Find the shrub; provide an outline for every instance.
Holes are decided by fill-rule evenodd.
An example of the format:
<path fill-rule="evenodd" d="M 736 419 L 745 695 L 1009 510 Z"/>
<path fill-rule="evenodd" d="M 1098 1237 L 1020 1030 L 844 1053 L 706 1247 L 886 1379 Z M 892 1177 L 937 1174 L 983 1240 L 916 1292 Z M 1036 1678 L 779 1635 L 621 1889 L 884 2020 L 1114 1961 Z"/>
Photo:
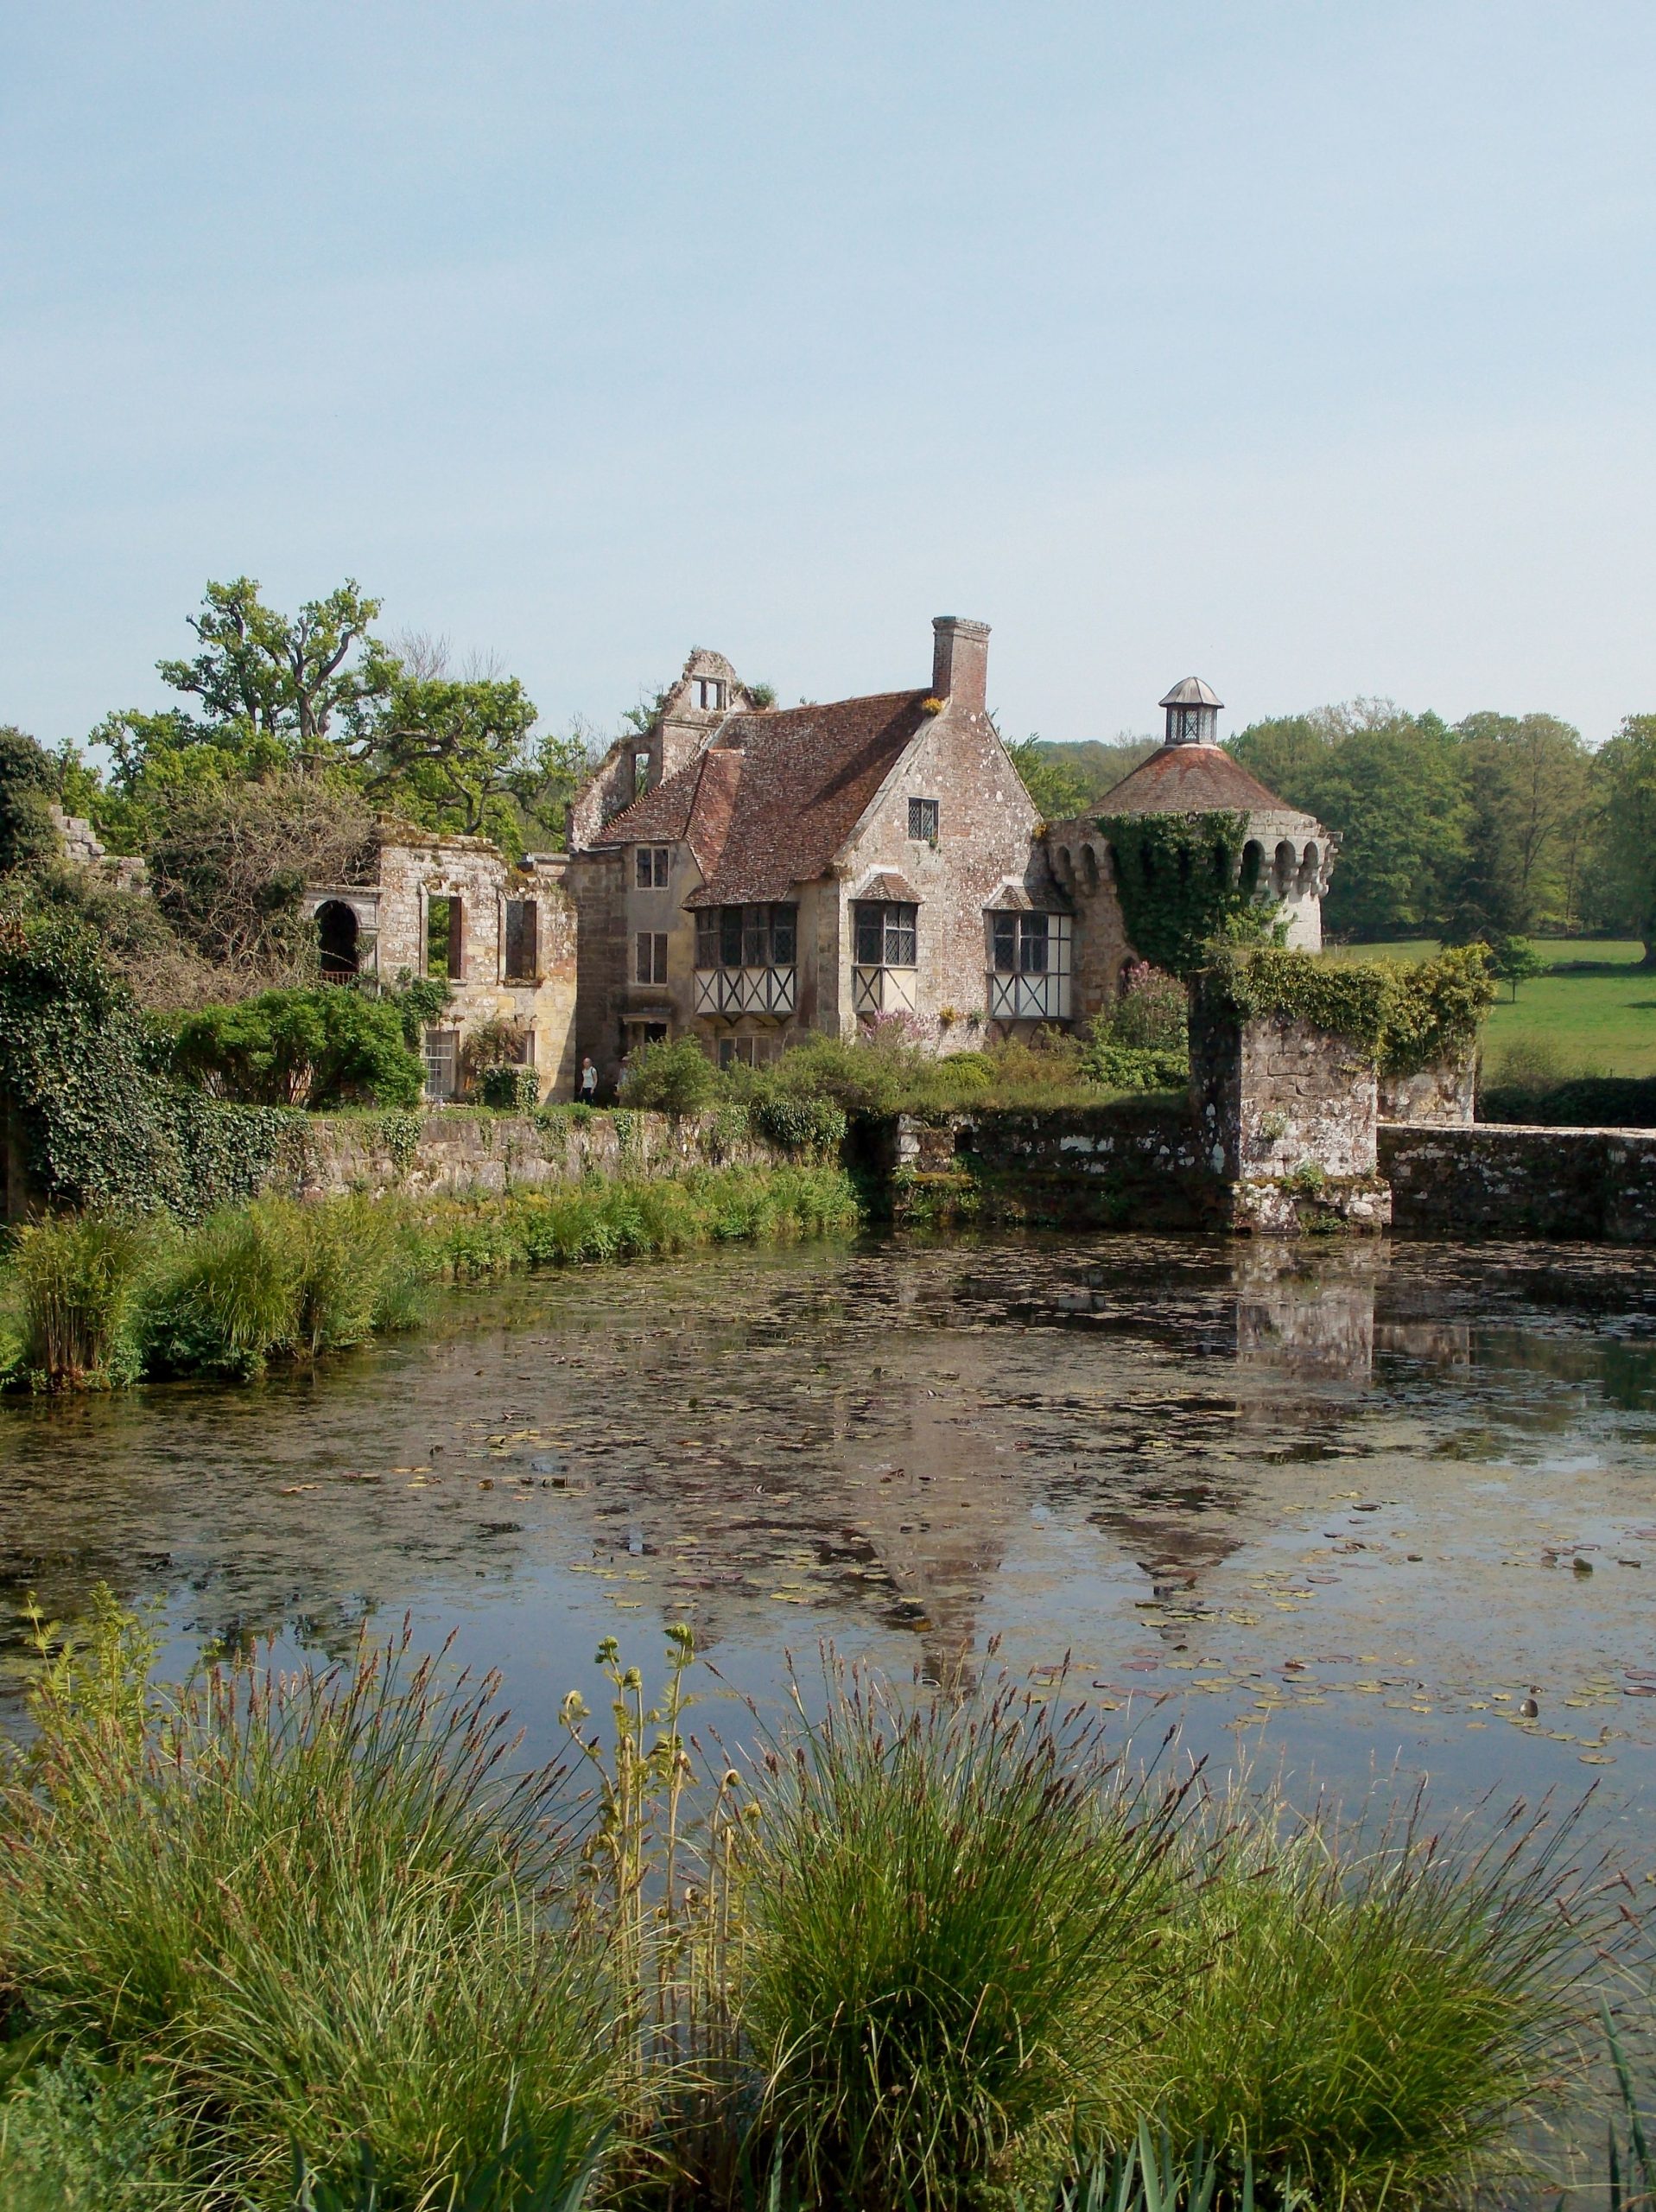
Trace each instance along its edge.
<path fill-rule="evenodd" d="M 271 1351 L 293 1341 L 299 1265 L 291 1244 L 269 1208 L 242 1208 L 211 1215 L 174 1248 L 146 1302 L 141 1325 L 143 1369 L 149 1374 L 214 1373 L 244 1380 L 262 1371 Z"/>
<path fill-rule="evenodd" d="M 610 2119 L 614 2061 L 600 1962 L 549 1903 L 561 1861 L 556 1804 L 548 1777 L 501 1778 L 505 1725 L 495 1680 L 444 1681 L 402 1645 L 360 1646 L 352 1664 L 274 1678 L 245 1667 L 213 1669 L 181 1689 L 145 1689 L 155 1643 L 104 1594 L 92 1644 L 81 1651 L 42 1631 L 48 1667 L 31 1703 L 38 1735 L 4 1800 L 10 1831 L 0 1881 L 10 1999 L 27 2025 L 51 2037 L 92 2038 L 112 2058 L 140 2065 L 166 2097 L 196 2182 L 218 2202 L 215 2177 L 240 2202 L 280 2202 L 295 2149 L 316 2177 L 347 2179 L 370 2161 L 384 2205 L 456 2202 L 450 2187 L 517 2142 L 531 2166 L 553 2150 L 578 2167 Z"/>
<path fill-rule="evenodd" d="M 1054 2174 L 1075 2119 L 1143 2005 L 1139 1985 L 1167 1910 L 1170 1798 L 1148 1806 L 1121 1788 L 1093 1735 L 1062 1732 L 1043 1706 L 1005 1694 L 984 1707 L 937 1701 L 913 1713 L 855 1673 L 831 1695 L 827 1717 L 791 1754 L 768 1761 L 743 1895 L 746 1953 L 741 2011 L 765 2078 L 763 2115 L 782 2152 L 822 2201 L 866 2208 L 953 2208 L 997 2176 Z"/>
<path fill-rule="evenodd" d="M 683 1037 L 673 1041 L 644 1046 L 630 1057 L 622 1074 L 619 1093 L 621 1103 L 629 1109 L 655 1110 L 677 1116 L 695 1113 L 709 1103 L 718 1085 L 712 1063 L 694 1038 Z"/>
<path fill-rule="evenodd" d="M 1514 1082 L 1511 1074 L 1513 1056 L 1510 1055 L 1499 1071 L 1501 1080 L 1479 1090 L 1477 1116 L 1483 1122 L 1583 1128 L 1656 1128 L 1656 1077 L 1621 1077 L 1587 1075 L 1564 1078 L 1536 1078 L 1532 1066 L 1530 1081 Z"/>
<path fill-rule="evenodd" d="M 119 1384 L 134 1379 L 138 1370 L 137 1319 L 142 1287 L 153 1255 L 154 1237 L 137 1224 L 122 1217 L 88 1214 L 42 1220 L 24 1225 L 16 1234 L 11 1259 L 18 1330 L 15 1363 L 40 1385 L 54 1390 Z"/>
<path fill-rule="evenodd" d="M 1190 1079 L 1188 1054 L 1177 1050 L 1136 1048 L 1096 1039 L 1082 1051 L 1081 1067 L 1089 1080 L 1107 1089 L 1133 1092 L 1183 1089 Z"/>
<path fill-rule="evenodd" d="M 847 1121 L 843 1109 L 832 1098 L 777 1090 L 760 1091 L 748 1109 L 752 1123 L 765 1138 L 787 1150 L 823 1156 L 837 1151 L 846 1136 Z"/>
<path fill-rule="evenodd" d="M 481 1068 L 478 1080 L 478 1094 L 481 1103 L 491 1109 L 512 1113 L 532 1112 L 539 1103 L 539 1076 L 534 1067 L 515 1064 L 494 1064 Z"/>
<path fill-rule="evenodd" d="M 1145 961 L 1136 961 L 1128 969 L 1120 992 L 1108 1010 L 1096 1019 L 1092 1030 L 1094 1040 L 1136 1049 L 1181 1052 L 1188 1048 L 1188 994 L 1183 983 Z"/>
<path fill-rule="evenodd" d="M 249 1103 L 319 1108 L 354 1103 L 411 1109 L 424 1095 L 424 1065 L 405 1043 L 402 1017 L 397 1007 L 338 985 L 269 992 L 232 1006 L 209 1007 L 183 1018 L 176 1033 L 173 1065 L 181 1077 L 213 1096 Z"/>
<path fill-rule="evenodd" d="M 1589 1959 L 1579 1877 L 1562 1861 L 1569 1821 L 1556 1834 L 1507 1826 L 1483 1848 L 1458 1850 L 1405 1815 L 1370 1840 L 1328 1819 L 1298 1827 L 1284 1808 L 1233 1802 L 1196 1847 L 1190 1904 L 1170 1929 L 1151 2077 L 1139 2087 L 1177 2143 L 1208 2143 L 1238 2176 L 1246 2158 L 1259 2177 L 1280 2189 L 1290 2174 L 1321 2202 L 1367 2205 L 1445 2201 L 1473 2191 L 1521 2118 L 1555 2087 L 1573 2028 L 1570 1986 Z"/>

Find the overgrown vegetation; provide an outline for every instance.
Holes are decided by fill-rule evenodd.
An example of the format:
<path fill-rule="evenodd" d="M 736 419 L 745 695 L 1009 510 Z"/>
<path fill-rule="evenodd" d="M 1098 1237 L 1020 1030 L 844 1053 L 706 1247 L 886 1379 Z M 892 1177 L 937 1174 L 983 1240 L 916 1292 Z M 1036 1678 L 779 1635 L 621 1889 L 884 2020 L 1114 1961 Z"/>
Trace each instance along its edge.
<path fill-rule="evenodd" d="M 375 1104 L 390 1109 L 415 1108 L 424 1095 L 424 1064 L 406 1041 L 402 1011 L 391 999 L 374 999 L 349 988 L 320 987 L 263 993 L 233 1005 L 209 1007 L 182 1018 L 174 1033 L 171 1065 L 177 1075 L 212 1096 L 247 1103 L 318 1109 L 350 1104 Z"/>
<path fill-rule="evenodd" d="M 608 1638 L 597 1653 L 611 1713 L 604 1729 L 571 1693 L 566 1770 L 513 1772 L 498 1681 L 451 1678 L 397 1639 L 327 1670 L 271 1678 L 252 1659 L 213 1665 L 184 1687 L 151 1685 L 155 1639 L 104 1594 L 80 1641 L 37 1620 L 34 1730 L 0 1800 L 0 1931 L 10 2081 L 0 2182 L 103 2171 L 108 2203 L 213 2201 L 285 2212 L 296 2166 L 312 2207 L 571 2211 L 595 2164 L 602 2201 L 640 2212 L 753 2204 L 867 2212 L 1347 2205 L 1354 2212 L 1466 2200 L 1518 2172 L 1520 2129 L 1589 2094 L 1590 1962 L 1615 1945 L 1607 1871 L 1577 1853 L 1571 1821 L 1513 1816 L 1488 1845 L 1404 1823 L 1370 1835 L 1267 1796 L 1225 1798 L 1120 1765 L 1083 1709 L 1004 1683 L 968 1697 L 903 1698 L 864 1672 L 839 1670 L 749 1751 L 690 1729 L 693 1637 L 675 1625 L 659 1700 Z M 1630 2082 L 1614 2139 L 1643 2152 Z"/>
<path fill-rule="evenodd" d="M 1270 943 L 1276 906 L 1261 899 L 1259 882 L 1248 878 L 1244 864 L 1248 817 L 1237 812 L 1101 816 L 1095 824 L 1112 852 L 1114 883 L 1128 941 L 1142 959 L 1175 977 L 1187 977 L 1206 964 L 1215 943 Z"/>
<path fill-rule="evenodd" d="M 246 1380 L 276 1360 L 313 1358 L 417 1320 L 424 1286 L 450 1278 L 677 1253 L 716 1242 L 789 1240 L 854 1230 L 860 1218 L 851 1186 L 835 1168 L 803 1165 L 785 1167 L 700 1169 L 674 1179 L 591 1180 L 572 1188 L 417 1200 L 353 1196 L 309 1203 L 271 1197 L 211 1213 L 193 1226 L 109 1212 L 41 1219 L 16 1231 L 10 1264 L 0 1276 L 0 1384 L 52 1391 L 117 1385 L 143 1377 L 202 1374 Z"/>
<path fill-rule="evenodd" d="M 1304 1022 L 1334 1034 L 1395 1073 L 1412 1071 L 1471 1049 L 1494 992 L 1488 952 L 1482 944 L 1447 950 L 1435 959 L 1408 967 L 1394 962 L 1336 960 L 1271 945 L 1247 950 L 1217 950 L 1196 982 L 1204 1007 L 1216 1016 L 1246 1020 L 1270 1017 Z"/>

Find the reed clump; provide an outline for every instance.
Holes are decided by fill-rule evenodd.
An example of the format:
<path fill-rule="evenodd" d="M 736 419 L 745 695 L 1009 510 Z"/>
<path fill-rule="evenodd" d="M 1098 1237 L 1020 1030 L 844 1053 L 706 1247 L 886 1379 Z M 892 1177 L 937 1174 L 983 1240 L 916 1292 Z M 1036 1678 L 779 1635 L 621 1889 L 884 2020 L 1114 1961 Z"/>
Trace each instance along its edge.
<path fill-rule="evenodd" d="M 167 1690 L 149 1682 L 154 1642 L 105 1596 L 79 1643 L 37 1622 L 36 1732 L 0 1796 L 0 1965 L 8 1999 L 0 2080 L 0 2185 L 14 2109 L 33 2158 L 103 2172 L 129 2154 L 153 2201 L 337 2212 L 570 2212 L 588 2198 L 633 2212 L 767 2206 L 802 2212 L 1211 2212 L 1464 2204 L 1516 2172 L 1520 2127 L 1587 2088 L 1580 2040 L 1596 2001 L 1582 1978 L 1613 1923 L 1602 1872 L 1577 1856 L 1575 1824 L 1514 1818 L 1487 1841 L 1429 1836 L 1413 1808 L 1373 1830 L 1122 1767 L 1089 1714 L 1050 1689 L 908 1700 L 861 1669 L 837 1668 L 750 1757 L 692 1727 L 692 1632 L 675 1626 L 658 1697 L 606 1638 L 606 1726 L 571 1694 L 564 1769 L 515 1774 L 496 1681 L 449 1682 L 402 1640 L 284 1680 L 241 1662 Z M 1621 2050 L 1611 2169 L 1623 2212 L 1650 2160 Z"/>
<path fill-rule="evenodd" d="M 314 2177 L 372 2176 L 384 2207 L 426 2205 L 515 2143 L 527 2169 L 551 2145 L 577 2171 L 613 2116 L 607 1976 L 600 1951 L 575 1939 L 558 1895 L 561 1809 L 555 1775 L 508 1773 L 510 1737 L 496 1679 L 441 1685 L 438 1669 L 399 1643 L 361 1649 L 353 1666 L 281 1678 L 247 1667 L 213 1668 L 181 1691 L 149 1689 L 144 1631 L 106 1605 L 85 1650 L 41 1625 L 48 1666 L 33 1702 L 39 1732 L 4 1795 L 8 1847 L 0 1876 L 0 1947 L 29 2028 L 164 2084 L 187 2179 L 251 2205 L 285 2206 L 296 2150 Z"/>
<path fill-rule="evenodd" d="M 216 1212 L 191 1226 L 92 1215 L 48 1217 L 18 1230 L 0 1287 L 0 1384 L 62 1390 L 111 1386 L 148 1377 L 200 1374 L 244 1381 L 262 1375 L 273 1361 L 314 1358 L 419 1323 L 431 1285 L 541 1266 L 571 1266 L 677 1254 L 717 1243 L 790 1240 L 853 1232 L 861 1219 L 853 1185 L 836 1168 L 804 1166 L 694 1170 L 676 1179 L 594 1179 L 570 1189 L 420 1198 L 352 1195 L 310 1202 L 270 1197 Z"/>

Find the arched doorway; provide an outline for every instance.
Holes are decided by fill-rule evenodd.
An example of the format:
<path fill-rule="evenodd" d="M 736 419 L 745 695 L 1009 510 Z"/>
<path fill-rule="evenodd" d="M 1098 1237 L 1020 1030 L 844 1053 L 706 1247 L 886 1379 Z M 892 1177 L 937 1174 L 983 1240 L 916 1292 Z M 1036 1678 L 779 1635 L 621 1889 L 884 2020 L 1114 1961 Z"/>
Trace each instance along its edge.
<path fill-rule="evenodd" d="M 319 906 L 315 916 L 319 943 L 320 972 L 323 982 L 341 982 L 354 979 L 359 972 L 358 923 L 354 909 L 342 900 L 330 899 Z"/>

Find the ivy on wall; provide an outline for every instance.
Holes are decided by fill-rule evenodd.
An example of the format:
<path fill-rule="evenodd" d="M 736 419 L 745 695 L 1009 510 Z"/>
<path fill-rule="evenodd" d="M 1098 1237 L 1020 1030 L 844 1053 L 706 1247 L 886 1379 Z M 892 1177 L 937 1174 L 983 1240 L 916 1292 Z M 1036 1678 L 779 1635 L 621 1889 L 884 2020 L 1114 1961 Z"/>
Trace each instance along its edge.
<path fill-rule="evenodd" d="M 28 1179 L 54 1204 L 170 1211 L 186 1219 L 255 1195 L 293 1142 L 303 1116 L 277 1109 L 229 1106 L 182 1090 L 168 1078 L 170 1041 L 105 964 L 94 932 L 74 916 L 14 899 L 0 910 L 0 1059 L 7 1117 L 22 1147 Z"/>
<path fill-rule="evenodd" d="M 1195 983 L 1199 1006 L 1210 1017 L 1243 1020 L 1268 1017 L 1299 1021 L 1332 1033 L 1393 1073 L 1412 1072 L 1471 1049 L 1483 1014 L 1495 995 L 1485 947 L 1455 948 L 1413 968 L 1390 963 L 1348 963 L 1273 946 L 1215 952 Z"/>
<path fill-rule="evenodd" d="M 1247 817 L 1243 812 L 1211 812 L 1101 817 L 1095 825 L 1112 850 L 1116 890 L 1128 941 L 1139 957 L 1170 974 L 1186 978 L 1206 964 L 1214 943 L 1268 942 L 1276 925 L 1274 904 L 1260 901 L 1258 884 L 1242 878 Z"/>

